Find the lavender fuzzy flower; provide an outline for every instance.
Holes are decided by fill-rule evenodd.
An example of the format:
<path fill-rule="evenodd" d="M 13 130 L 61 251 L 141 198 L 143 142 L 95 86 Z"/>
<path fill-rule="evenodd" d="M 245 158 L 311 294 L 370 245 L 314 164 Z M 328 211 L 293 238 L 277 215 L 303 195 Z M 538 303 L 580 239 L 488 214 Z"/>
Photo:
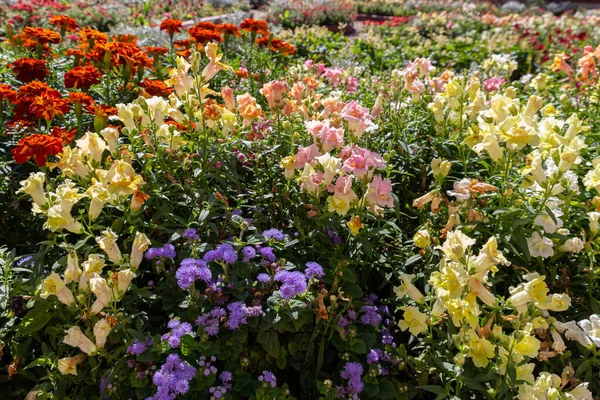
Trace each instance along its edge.
<path fill-rule="evenodd" d="M 201 281 L 208 282 L 212 278 L 212 274 L 204 261 L 190 258 L 187 258 L 182 261 L 179 268 L 176 273 L 176 277 L 179 287 L 184 290 L 188 289 L 196 279 L 200 279 Z"/>
<path fill-rule="evenodd" d="M 145 258 L 149 260 L 156 258 L 167 258 L 174 259 L 176 256 L 175 248 L 172 244 L 166 243 L 163 247 L 157 248 L 153 247 L 148 249 L 145 254 Z"/>
<path fill-rule="evenodd" d="M 275 275 L 274 280 L 283 283 L 280 287 L 280 293 L 284 299 L 289 299 L 297 295 L 306 291 L 307 287 L 307 279 L 305 275 L 300 272 L 296 271 L 291 272 L 286 270 L 280 270 Z"/>
<path fill-rule="evenodd" d="M 136 355 L 136 356 L 141 354 L 144 353 L 147 348 L 147 344 L 137 339 L 127 348 L 126 352 L 131 355 Z"/>
<path fill-rule="evenodd" d="M 378 308 L 374 306 L 363 306 L 361 310 L 364 314 L 360 318 L 361 323 L 364 325 L 369 325 L 374 327 L 378 326 L 381 322 L 383 318 L 378 312 Z"/>
<path fill-rule="evenodd" d="M 259 381 L 264 382 L 269 385 L 273 388 L 277 386 L 277 381 L 275 376 L 272 372 L 264 370 L 260 376 L 258 378 Z"/>
<path fill-rule="evenodd" d="M 189 392 L 189 382 L 193 379 L 196 374 L 196 369 L 186 362 L 180 359 L 179 355 L 175 354 L 170 354 L 167 358 L 166 362 L 161 366 L 160 370 L 153 375 L 153 382 L 157 389 L 157 393 L 145 400 L 170 400 L 176 398 L 177 395 Z"/>
<path fill-rule="evenodd" d="M 198 234 L 196 229 L 192 228 L 188 228 L 183 234 L 183 237 L 188 239 L 195 240 L 200 240 L 200 238 Z"/>
<path fill-rule="evenodd" d="M 186 322 L 182 322 L 178 319 L 172 319 L 167 325 L 171 330 L 170 332 L 163 335 L 161 339 L 167 342 L 171 348 L 178 348 L 181 342 L 181 338 L 192 331 L 192 325 Z"/>
<path fill-rule="evenodd" d="M 273 228 L 266 230 L 261 234 L 267 238 L 272 239 L 279 241 L 284 240 L 285 237 L 283 233 L 277 229 Z"/>
<path fill-rule="evenodd" d="M 348 380 L 348 386 L 346 389 L 346 394 L 357 394 L 361 393 L 364 388 L 364 384 L 361 379 L 363 368 L 361 364 L 356 362 L 347 362 L 344 366 L 344 368 L 340 374 L 341 377 Z"/>
<path fill-rule="evenodd" d="M 266 259 L 271 262 L 275 262 L 276 261 L 276 257 L 272 248 L 270 247 L 263 247 L 265 248 L 261 248 L 260 251 L 261 255 Z"/>
<path fill-rule="evenodd" d="M 241 252 L 243 257 L 242 262 L 247 263 L 256 256 L 256 250 L 251 246 L 247 246 L 243 248 Z"/>
<path fill-rule="evenodd" d="M 310 279 L 314 277 L 321 278 L 324 274 L 323 267 L 319 264 L 315 262 L 309 262 L 305 264 L 306 268 L 304 273 L 306 277 Z"/>

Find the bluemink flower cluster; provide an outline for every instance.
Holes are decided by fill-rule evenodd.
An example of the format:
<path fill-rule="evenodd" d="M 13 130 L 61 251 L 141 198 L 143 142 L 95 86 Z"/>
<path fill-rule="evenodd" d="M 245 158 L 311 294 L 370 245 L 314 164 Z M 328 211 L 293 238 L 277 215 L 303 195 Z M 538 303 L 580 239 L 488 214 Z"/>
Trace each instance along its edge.
<path fill-rule="evenodd" d="M 306 268 L 304 274 L 305 272 L 306 277 L 310 279 L 314 277 L 321 278 L 324 274 L 323 267 L 319 264 L 315 262 L 309 262 L 305 264 Z"/>
<path fill-rule="evenodd" d="M 180 359 L 179 355 L 175 354 L 170 354 L 167 358 L 166 362 L 161 366 L 160 370 L 153 375 L 153 382 L 157 389 L 157 393 L 153 396 L 145 400 L 173 400 L 177 395 L 189 392 L 189 382 L 193 379 L 196 374 L 196 369 L 186 362 Z"/>
<path fill-rule="evenodd" d="M 279 241 L 280 241 L 284 240 L 285 236 L 282 232 L 277 229 L 273 228 L 266 230 L 261 234 L 267 238 L 272 239 Z"/>
<path fill-rule="evenodd" d="M 343 379 L 347 379 L 348 381 L 347 387 L 343 387 L 339 386 L 337 388 L 339 397 L 348 397 L 354 399 L 359 399 L 358 394 L 361 393 L 364 388 L 364 384 L 361 379 L 363 372 L 363 368 L 361 364 L 357 362 L 347 362 L 344 367 L 340 375 Z"/>
<path fill-rule="evenodd" d="M 227 264 L 232 264 L 236 262 L 238 258 L 237 252 L 234 249 L 229 243 L 225 243 L 216 248 L 218 249 L 210 250 L 204 255 L 203 260 L 206 264 L 212 261 L 219 261 L 223 262 Z"/>
<path fill-rule="evenodd" d="M 210 281 L 212 277 L 212 273 L 204 261 L 191 258 L 187 258 L 182 261 L 179 268 L 176 273 L 176 277 L 179 287 L 184 290 L 188 289 L 196 279 L 206 282 Z"/>
<path fill-rule="evenodd" d="M 197 230 L 193 228 L 189 228 L 183 233 L 183 237 L 188 239 L 195 240 L 200 240 L 200 236 L 198 235 Z"/>
<path fill-rule="evenodd" d="M 234 330 L 238 329 L 242 325 L 247 324 L 247 317 L 257 317 L 263 314 L 261 305 L 248 307 L 241 301 L 239 302 L 232 303 L 227 306 L 227 308 L 230 312 L 226 325 L 229 329 Z"/>
<path fill-rule="evenodd" d="M 152 339 L 147 337 L 146 341 L 141 341 L 137 339 L 127 348 L 126 352 L 131 355 L 140 355 L 145 352 L 148 346 L 152 344 Z"/>
<path fill-rule="evenodd" d="M 221 380 L 221 385 L 209 388 L 209 392 L 215 399 L 219 399 L 223 397 L 227 392 L 231 390 L 232 386 L 231 382 L 233 377 L 232 373 L 228 371 L 224 371 L 218 376 Z"/>
<path fill-rule="evenodd" d="M 275 376 L 272 372 L 264 370 L 260 376 L 258 378 L 259 381 L 265 383 L 273 388 L 277 386 L 277 380 Z"/>
<path fill-rule="evenodd" d="M 372 349 L 367 353 L 366 360 L 367 364 L 379 364 L 381 371 L 381 375 L 388 375 L 394 366 L 401 362 L 397 359 L 392 359 L 391 355 L 387 352 L 383 350 L 379 349 Z"/>
<path fill-rule="evenodd" d="M 375 306 L 366 305 L 361 307 L 361 311 L 364 313 L 361 315 L 360 320 L 363 325 L 369 325 L 375 327 L 379 325 L 382 321 L 382 317 L 379 313 L 379 309 Z"/>
<path fill-rule="evenodd" d="M 339 318 L 338 325 L 339 326 L 343 328 L 348 328 L 350 324 L 354 321 L 355 321 L 357 316 L 355 311 L 351 309 L 349 309 L 346 313 L 346 315 Z"/>
<path fill-rule="evenodd" d="M 209 360 L 204 356 L 201 356 L 199 360 L 198 364 L 203 375 L 206 376 L 217 373 L 217 368 L 211 364 L 217 361 L 215 360 L 217 360 L 215 356 L 211 356 Z"/>
<path fill-rule="evenodd" d="M 255 257 L 256 257 L 256 250 L 251 246 L 245 246 L 241 251 L 243 257 L 242 262 L 247 263 Z"/>
<path fill-rule="evenodd" d="M 259 250 L 262 257 L 264 257 L 267 261 L 271 262 L 275 262 L 277 258 L 274 253 L 273 248 L 266 246 L 268 247 L 263 247 Z"/>
<path fill-rule="evenodd" d="M 282 283 L 280 287 L 280 291 L 281 295 L 284 299 L 290 299 L 297 295 L 305 292 L 307 288 L 307 277 L 303 273 L 296 271 L 279 270 L 274 276 L 274 280 Z"/>
<path fill-rule="evenodd" d="M 210 336 L 215 336 L 219 331 L 219 322 L 221 318 L 227 315 L 226 311 L 220 307 L 214 307 L 211 311 L 200 316 L 196 321 L 196 326 L 202 326 L 205 332 Z"/>
<path fill-rule="evenodd" d="M 167 258 L 174 259 L 176 256 L 175 247 L 171 244 L 167 243 L 162 247 L 158 248 L 154 247 L 148 249 L 145 254 L 145 258 L 149 260 L 156 258 Z"/>
<path fill-rule="evenodd" d="M 178 348 L 181 342 L 181 338 L 192 331 L 192 325 L 186 322 L 182 322 L 178 319 L 172 319 L 167 325 L 171 330 L 170 332 L 163 335 L 161 339 L 167 342 L 171 348 Z"/>

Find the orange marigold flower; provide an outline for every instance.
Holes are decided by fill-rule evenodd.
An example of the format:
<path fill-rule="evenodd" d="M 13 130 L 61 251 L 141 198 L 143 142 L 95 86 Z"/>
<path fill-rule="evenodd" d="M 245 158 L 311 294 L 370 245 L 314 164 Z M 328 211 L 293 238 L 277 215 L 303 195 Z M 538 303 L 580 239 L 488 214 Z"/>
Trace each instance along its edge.
<path fill-rule="evenodd" d="M 249 76 L 249 74 L 247 70 L 245 69 L 239 69 L 235 71 L 234 72 L 238 78 L 242 79 L 243 78 L 248 78 Z"/>
<path fill-rule="evenodd" d="M 3 100 L 7 100 L 12 103 L 16 100 L 16 96 L 17 92 L 10 85 L 6 84 L 0 84 L 0 101 Z"/>
<path fill-rule="evenodd" d="M 98 44 L 105 43 L 108 41 L 108 35 L 102 32 L 89 28 L 83 28 L 77 32 L 81 40 L 80 48 L 84 51 L 91 49 Z"/>
<path fill-rule="evenodd" d="M 202 22 L 202 21 L 197 23 L 193 26 L 195 27 L 212 31 L 216 31 L 217 27 L 217 25 L 211 22 Z"/>
<path fill-rule="evenodd" d="M 188 31 L 189 36 L 193 38 L 197 42 L 201 44 L 205 44 L 212 41 L 218 42 L 222 42 L 223 40 L 219 34 L 214 31 L 196 27 L 191 27 Z"/>
<path fill-rule="evenodd" d="M 237 36 L 238 37 L 240 36 L 240 32 L 237 26 L 233 24 L 220 24 L 216 26 L 216 31 L 220 34 Z"/>
<path fill-rule="evenodd" d="M 43 82 L 37 81 L 33 81 L 19 87 L 17 93 L 17 98 L 19 99 L 32 98 L 38 96 L 44 92 L 53 91 L 53 90 L 50 86 Z"/>
<path fill-rule="evenodd" d="M 294 46 L 279 39 L 273 39 L 271 42 L 271 47 L 270 45 L 271 50 L 278 52 L 285 55 L 291 55 L 295 54 L 296 50 L 295 46 Z"/>
<path fill-rule="evenodd" d="M 180 33 L 182 28 L 183 24 L 181 20 L 173 19 L 166 19 L 161 22 L 160 26 L 160 30 L 164 30 L 164 31 L 168 32 L 169 35 L 173 35 L 175 33 Z"/>
<path fill-rule="evenodd" d="M 33 49 L 35 49 L 37 45 L 37 42 L 28 38 L 25 34 L 21 33 L 13 35 L 11 38 L 7 38 L 7 42 L 14 46 L 22 46 L 26 48 Z"/>
<path fill-rule="evenodd" d="M 56 126 L 54 126 L 51 131 L 50 134 L 52 136 L 61 139 L 62 143 L 66 145 L 70 144 L 74 138 L 76 132 L 76 128 L 72 128 L 68 130 L 64 128 Z"/>
<path fill-rule="evenodd" d="M 269 36 L 269 31 L 267 22 L 263 20 L 257 20 L 250 18 L 245 20 L 240 24 L 240 28 L 246 31 L 250 32 L 254 32 L 261 35 L 265 36 Z"/>
<path fill-rule="evenodd" d="M 35 98 L 30 107 L 30 111 L 37 119 L 53 120 L 54 117 L 63 115 L 70 110 L 67 100 L 62 98 L 54 92 L 45 92 Z"/>
<path fill-rule="evenodd" d="M 113 39 L 119 42 L 135 44 L 137 44 L 138 38 L 136 35 L 130 34 L 119 34 L 115 36 L 114 35 Z"/>
<path fill-rule="evenodd" d="M 174 41 L 173 44 L 174 47 L 178 49 L 189 49 L 192 43 L 192 39 L 190 38 L 186 38 L 186 39 Z"/>
<path fill-rule="evenodd" d="M 59 27 L 62 33 L 63 30 L 70 32 L 75 31 L 78 27 L 76 20 L 68 16 L 52 16 L 49 21 L 50 24 Z"/>
<path fill-rule="evenodd" d="M 169 49 L 165 47 L 157 47 L 147 46 L 145 47 L 147 54 L 148 54 L 152 56 L 161 56 L 167 54 L 169 51 Z"/>
<path fill-rule="evenodd" d="M 140 83 L 140 85 L 148 95 L 152 96 L 156 96 L 167 97 L 173 92 L 173 88 L 167 86 L 163 81 L 159 80 L 152 80 L 145 78 L 143 82 Z"/>
<path fill-rule="evenodd" d="M 66 72 L 64 76 L 64 82 L 66 87 L 69 88 L 89 89 L 93 85 L 95 85 L 99 83 L 102 76 L 98 69 L 93 66 L 77 66 Z"/>
<path fill-rule="evenodd" d="M 45 165 L 47 161 L 47 156 L 59 154 L 62 151 L 63 143 L 60 138 L 49 135 L 34 134 L 21 139 L 15 148 L 14 147 L 11 151 L 17 164 L 23 164 L 33 157 L 37 165 L 41 167 Z"/>
<path fill-rule="evenodd" d="M 65 56 L 73 56 L 76 58 L 83 58 L 85 57 L 85 53 L 81 50 L 80 49 L 70 48 L 71 49 L 66 49 L 64 53 Z"/>
<path fill-rule="evenodd" d="M 78 104 L 82 105 L 84 108 L 88 109 L 94 105 L 94 101 L 92 97 L 91 97 L 87 94 L 83 92 L 69 92 L 69 96 L 67 99 L 68 103 L 75 105 Z"/>
<path fill-rule="evenodd" d="M 25 83 L 30 82 L 34 80 L 44 80 L 49 73 L 49 71 L 46 66 L 46 61 L 33 58 L 22 58 L 16 60 L 8 65 L 11 68 L 17 79 Z"/>
<path fill-rule="evenodd" d="M 56 44 L 61 42 L 60 34 L 52 30 L 36 27 L 25 27 L 23 30 L 23 34 L 28 38 L 37 42 L 41 44 Z"/>

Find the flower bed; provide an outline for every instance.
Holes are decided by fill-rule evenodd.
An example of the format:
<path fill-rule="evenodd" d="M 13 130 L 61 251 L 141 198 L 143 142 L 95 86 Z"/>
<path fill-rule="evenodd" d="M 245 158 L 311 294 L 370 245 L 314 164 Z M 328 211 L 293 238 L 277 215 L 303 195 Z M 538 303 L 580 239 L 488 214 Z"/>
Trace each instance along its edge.
<path fill-rule="evenodd" d="M 592 12 L 556 16 L 536 10 L 511 15 L 490 6 L 487 15 L 465 3 L 460 10 L 422 12 L 373 25 L 352 40 L 319 26 L 275 33 L 265 21 L 248 19 L 238 24 L 199 22 L 185 30 L 179 19 L 163 19 L 159 26 L 164 46 L 141 46 L 142 37 L 102 33 L 66 16 L 55 16 L 44 26 L 10 30 L 1 56 L 0 113 L 1 234 L 0 261 L 0 378 L 10 398 L 213 399 L 409 399 L 413 398 L 558 399 L 593 399 L 600 391 L 598 352 L 600 345 L 600 276 L 595 262 L 600 214 L 600 58 L 599 15 Z"/>

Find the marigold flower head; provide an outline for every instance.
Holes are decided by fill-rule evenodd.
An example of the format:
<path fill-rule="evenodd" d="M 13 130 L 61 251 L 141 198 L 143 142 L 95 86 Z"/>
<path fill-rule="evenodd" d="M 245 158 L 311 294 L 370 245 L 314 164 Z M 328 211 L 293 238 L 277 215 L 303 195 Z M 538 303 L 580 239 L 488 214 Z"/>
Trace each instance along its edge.
<path fill-rule="evenodd" d="M 53 120 L 55 116 L 63 115 L 70 110 L 67 100 L 62 98 L 53 91 L 49 92 L 46 92 L 36 97 L 30 106 L 30 111 L 37 119 Z"/>
<path fill-rule="evenodd" d="M 167 97 L 173 92 L 173 89 L 167 86 L 163 81 L 159 80 L 152 80 L 145 78 L 143 82 L 140 83 L 140 85 L 148 95 L 152 96 L 156 96 Z"/>
<path fill-rule="evenodd" d="M 188 30 L 189 36 L 193 38 L 197 42 L 201 44 L 205 44 L 212 41 L 218 42 L 222 42 L 223 40 L 217 32 L 213 30 L 209 30 L 197 27 L 193 27 Z"/>
<path fill-rule="evenodd" d="M 10 85 L 6 84 L 0 84 L 0 101 L 3 100 L 7 100 L 12 103 L 16 100 L 16 96 L 17 92 Z"/>
<path fill-rule="evenodd" d="M 195 27 L 212 31 L 216 31 L 217 27 L 217 25 L 211 22 L 202 22 L 202 21 L 195 24 Z"/>
<path fill-rule="evenodd" d="M 23 30 L 23 34 L 29 39 L 33 40 L 40 44 L 56 44 L 61 42 L 60 34 L 52 30 L 36 27 L 25 27 Z"/>
<path fill-rule="evenodd" d="M 262 20 L 257 20 L 250 18 L 245 20 L 240 24 L 240 28 L 246 31 L 250 32 L 254 32 L 261 35 L 265 36 L 269 35 L 268 25 L 266 21 Z"/>
<path fill-rule="evenodd" d="M 60 138 L 48 135 L 35 134 L 21 139 L 15 148 L 14 147 L 11 151 L 15 160 L 19 164 L 23 164 L 33 157 L 38 166 L 43 167 L 46 163 L 48 155 L 56 155 L 62 151 L 63 143 Z"/>
<path fill-rule="evenodd" d="M 126 43 L 137 44 L 138 40 L 138 36 L 131 34 L 118 34 L 113 37 L 113 40 L 119 42 Z"/>
<path fill-rule="evenodd" d="M 146 51 L 148 55 L 155 56 L 159 56 L 167 54 L 169 51 L 169 49 L 165 47 L 158 47 L 146 46 Z"/>
<path fill-rule="evenodd" d="M 233 24 L 220 24 L 216 26 L 216 32 L 223 35 L 230 35 L 238 37 L 240 36 L 240 32 L 237 26 Z"/>
<path fill-rule="evenodd" d="M 44 80 L 49 73 L 49 71 L 46 66 L 46 61 L 33 58 L 20 58 L 9 64 L 9 66 L 15 75 L 17 79 L 25 83 L 27 83 L 36 80 Z"/>
<path fill-rule="evenodd" d="M 169 35 L 173 35 L 175 33 L 180 33 L 183 25 L 181 20 L 173 19 L 166 19 L 161 22 L 160 26 L 160 30 L 166 31 Z"/>
<path fill-rule="evenodd" d="M 52 16 L 49 21 L 50 24 L 60 28 L 62 32 L 70 32 L 75 31 L 78 27 L 77 22 L 72 18 L 68 16 Z"/>
<path fill-rule="evenodd" d="M 77 66 L 66 72 L 64 76 L 64 81 L 66 88 L 71 88 L 88 89 L 93 85 L 99 84 L 102 76 L 98 69 L 93 66 Z"/>
<path fill-rule="evenodd" d="M 76 128 L 72 128 L 68 130 L 62 127 L 56 126 L 54 126 L 51 131 L 50 134 L 52 136 L 61 139 L 62 143 L 66 145 L 70 144 L 74 138 L 76 132 Z"/>

